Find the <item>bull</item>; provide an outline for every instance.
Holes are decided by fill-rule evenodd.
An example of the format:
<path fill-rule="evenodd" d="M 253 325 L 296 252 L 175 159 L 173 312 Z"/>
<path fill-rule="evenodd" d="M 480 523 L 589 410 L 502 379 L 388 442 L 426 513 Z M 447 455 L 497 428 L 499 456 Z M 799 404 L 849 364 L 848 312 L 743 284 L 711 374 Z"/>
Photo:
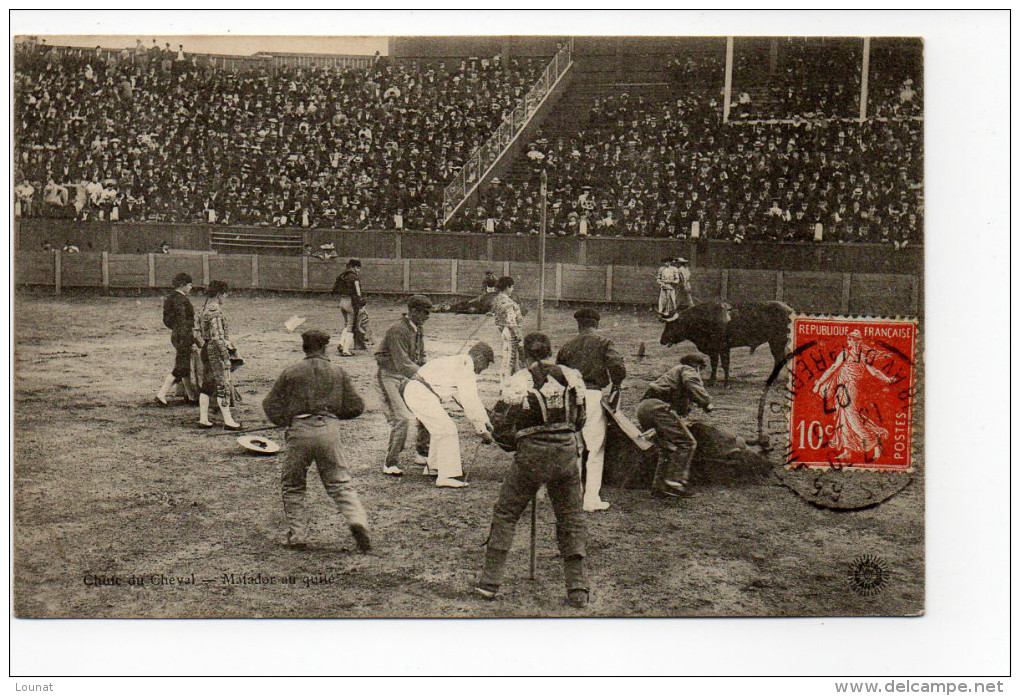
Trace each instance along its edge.
<path fill-rule="evenodd" d="M 745 346 L 750 348 L 752 353 L 759 346 L 767 342 L 777 367 L 782 363 L 788 343 L 792 310 L 788 305 L 777 301 L 740 303 L 732 305 L 721 302 L 705 302 L 673 315 L 667 319 L 660 341 L 661 345 L 670 346 L 689 340 L 703 353 L 709 356 L 711 364 L 710 385 L 716 382 L 717 368 L 721 358 L 724 375 L 724 384 L 728 385 L 730 349 Z"/>

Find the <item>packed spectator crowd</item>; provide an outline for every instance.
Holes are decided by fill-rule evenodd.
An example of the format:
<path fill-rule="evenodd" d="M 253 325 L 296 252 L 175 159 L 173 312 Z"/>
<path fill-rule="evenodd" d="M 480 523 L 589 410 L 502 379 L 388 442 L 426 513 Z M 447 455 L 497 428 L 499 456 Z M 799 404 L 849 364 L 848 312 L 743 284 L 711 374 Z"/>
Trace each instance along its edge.
<path fill-rule="evenodd" d="M 180 48 L 141 45 L 118 52 L 18 45 L 15 66 L 16 205 L 21 215 L 66 215 L 80 218 L 359 228 L 392 227 L 397 215 L 407 227 L 435 230 L 443 185 L 473 148 L 485 141 L 507 111 L 525 95 L 545 61 L 501 58 L 466 59 L 449 67 L 441 61 L 392 61 L 377 57 L 368 68 L 285 68 L 232 71 L 219 69 Z"/>
<path fill-rule="evenodd" d="M 839 71 L 850 54 L 845 50 L 830 58 L 819 52 L 793 50 L 784 64 L 767 120 L 751 110 L 737 111 L 734 124 L 722 125 L 718 60 L 691 57 L 673 59 L 666 69 L 672 92 L 666 99 L 652 100 L 636 93 L 595 101 L 583 127 L 573 133 L 538 134 L 507 179 L 497 180 L 463 216 L 462 224 L 472 229 L 517 234 L 536 234 L 540 223 L 539 170 L 546 169 L 549 179 L 548 230 L 553 234 L 687 238 L 696 231 L 701 238 L 741 241 L 796 241 L 920 243 L 923 230 L 923 123 L 903 116 L 920 115 L 920 97 L 901 94 L 913 81 L 889 69 L 900 88 L 883 90 L 876 109 L 880 115 L 902 118 L 861 121 L 847 117 L 859 107 L 831 82 L 796 82 L 798 70 L 816 76 L 820 70 Z"/>
<path fill-rule="evenodd" d="M 736 119 L 851 117 L 858 115 L 861 62 L 861 41 L 857 39 L 838 39 L 821 42 L 808 42 L 802 39 L 780 39 L 774 56 L 770 55 L 766 40 L 750 40 L 734 44 L 733 94 L 730 117 Z"/>
<path fill-rule="evenodd" d="M 137 220 L 310 227 L 438 229 L 443 185 L 522 99 L 547 61 L 470 59 L 453 63 L 375 58 L 367 68 L 288 68 L 226 71 L 171 46 L 139 44 L 120 52 L 17 45 L 15 68 L 16 215 L 70 215 L 80 219 Z M 736 54 L 730 125 L 721 124 L 723 62 L 708 52 L 674 57 L 666 66 L 667 95 L 620 94 L 594 102 L 581 129 L 537 135 L 506 179 L 482 188 L 478 202 L 454 218 L 454 228 L 513 234 L 537 234 L 540 214 L 538 172 L 545 169 L 550 179 L 549 232 L 556 234 L 686 237 L 695 232 L 708 239 L 813 241 L 821 224 L 823 241 L 918 243 L 923 225 L 922 131 L 919 63 L 904 63 L 901 52 L 877 46 L 870 69 L 875 120 L 856 122 L 861 51 L 850 41 L 825 49 L 795 42 L 770 57 L 764 44 Z"/>
<path fill-rule="evenodd" d="M 915 51 L 900 51 L 897 46 L 884 43 L 880 39 L 872 40 L 870 55 L 868 112 L 870 117 L 899 119 L 921 117 L 923 113 L 923 65 L 919 42 Z"/>

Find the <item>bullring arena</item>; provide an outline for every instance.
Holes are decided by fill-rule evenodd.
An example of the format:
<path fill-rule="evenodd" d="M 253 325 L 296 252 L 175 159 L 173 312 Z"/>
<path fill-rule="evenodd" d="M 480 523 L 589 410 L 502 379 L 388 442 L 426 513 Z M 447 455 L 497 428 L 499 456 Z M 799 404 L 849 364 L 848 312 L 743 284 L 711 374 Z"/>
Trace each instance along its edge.
<path fill-rule="evenodd" d="M 584 167 L 557 168 L 552 142 L 567 141 L 596 103 L 642 97 L 635 116 L 673 101 L 696 100 L 724 70 L 748 79 L 748 101 L 729 129 L 752 129 L 762 138 L 826 109 L 853 127 L 895 132 L 916 165 L 922 146 L 911 130 L 922 116 L 901 94 L 912 44 L 869 47 L 891 74 L 874 77 L 871 110 L 841 91 L 806 85 L 801 102 L 785 103 L 726 40 L 505 40 L 392 42 L 390 65 L 432 65 L 475 82 L 473 55 L 518 57 L 541 90 L 518 89 L 522 117 L 475 122 L 504 139 L 473 153 L 463 144 L 444 186 L 421 184 L 413 206 L 394 207 L 389 191 L 327 221 L 329 205 L 309 203 L 318 187 L 281 195 L 275 221 L 221 202 L 172 198 L 144 151 L 132 191 L 111 175 L 116 157 L 91 156 L 78 181 L 53 182 L 71 190 L 62 205 L 24 199 L 16 223 L 14 518 L 15 611 L 18 617 L 461 617 L 578 615 L 565 604 L 550 501 L 539 496 L 537 581 L 529 581 L 528 519 L 522 517 L 499 600 L 487 604 L 472 595 L 493 506 L 512 455 L 480 443 L 460 413 L 457 417 L 469 488 L 443 491 L 418 474 L 408 446 L 401 479 L 381 475 L 388 431 L 371 349 L 348 359 L 335 356 L 340 311 L 330 289 L 348 257 L 360 257 L 375 340 L 401 315 L 408 295 L 425 292 L 436 302 L 478 294 L 484 272 L 513 276 L 527 312 L 524 331 L 536 329 L 540 273 L 535 152 L 543 150 L 556 212 L 549 212 L 542 326 L 557 348 L 575 334 L 574 309 L 596 305 L 602 313 L 601 333 L 612 340 L 628 365 L 621 405 L 629 415 L 649 383 L 696 347 L 659 345 L 656 268 L 665 256 L 690 259 L 693 296 L 700 302 L 784 302 L 800 314 L 920 318 L 924 305 L 920 191 L 879 165 L 868 176 L 888 176 L 880 229 L 852 193 L 823 195 L 805 182 L 782 215 L 769 215 L 763 205 L 719 207 L 732 192 L 707 186 L 712 202 L 665 211 L 644 194 L 601 217 L 585 235 L 567 209 L 592 186 L 629 198 L 605 181 L 570 189 L 563 183 Z M 844 512 L 808 503 L 770 473 L 756 480 L 704 482 L 679 505 L 653 500 L 646 489 L 606 485 L 607 511 L 586 515 L 591 600 L 585 616 L 817 616 L 918 614 L 924 605 L 923 345 L 918 342 L 912 482 L 883 504 Z M 234 289 L 224 308 L 245 365 L 234 376 L 243 401 L 234 412 L 246 429 L 270 425 L 259 405 L 283 367 L 301 358 L 301 337 L 284 326 L 292 316 L 334 335 L 330 358 L 349 373 L 367 405 L 364 416 L 341 422 L 356 486 L 369 512 L 375 552 L 360 555 L 312 473 L 309 482 L 310 549 L 301 552 L 284 547 L 278 457 L 254 457 L 239 448 L 231 432 L 198 430 L 194 406 L 159 407 L 152 398 L 174 357 L 161 316 L 162 298 L 176 273 L 189 272 L 198 288 L 223 279 Z M 773 361 L 767 349 L 734 348 L 729 386 L 709 386 L 717 411 L 695 417 L 751 441 L 758 434 L 757 410 Z M 142 104 L 147 86 L 257 69 L 285 77 L 312 64 L 269 58 L 264 66 L 172 62 L 165 75 L 112 52 L 99 52 L 106 74 L 137 71 L 131 99 Z M 435 313 L 424 327 L 428 357 L 456 354 L 476 339 L 500 346 L 491 316 Z M 840 61 L 860 60 L 860 46 L 748 46 L 789 66 L 827 65 L 835 82 L 845 79 Z M 29 93 L 54 70 L 97 70 L 92 52 L 67 49 L 50 62 L 49 53 L 32 53 L 19 95 Z M 851 562 L 864 553 L 881 559 L 892 580 L 878 595 L 855 592 L 848 580 Z M 49 132 L 28 118 L 15 135 L 24 146 L 23 171 L 42 193 L 47 165 L 30 139 Z M 479 375 L 481 399 L 490 408 L 499 396 L 496 365 Z M 74 187 L 98 173 L 101 194 L 76 205 Z M 343 70 L 378 78 L 378 62 L 353 59 Z M 762 455 L 771 469 L 782 470 L 782 443 Z M 639 126 L 620 142 L 642 143 Z M 820 92 L 837 97 L 805 105 Z M 202 191 L 203 179 L 178 190 Z M 671 229 L 649 223 L 659 213 Z"/>

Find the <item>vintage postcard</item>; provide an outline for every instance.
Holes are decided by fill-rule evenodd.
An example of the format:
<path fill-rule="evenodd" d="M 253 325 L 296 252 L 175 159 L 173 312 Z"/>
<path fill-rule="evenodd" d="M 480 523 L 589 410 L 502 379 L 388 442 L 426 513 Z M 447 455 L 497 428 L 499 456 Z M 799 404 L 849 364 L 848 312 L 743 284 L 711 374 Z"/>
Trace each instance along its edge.
<path fill-rule="evenodd" d="M 925 43 L 918 36 L 402 36 L 350 37 L 25 34 L 13 44 L 14 433 L 13 598 L 17 618 L 910 617 L 925 613 Z"/>

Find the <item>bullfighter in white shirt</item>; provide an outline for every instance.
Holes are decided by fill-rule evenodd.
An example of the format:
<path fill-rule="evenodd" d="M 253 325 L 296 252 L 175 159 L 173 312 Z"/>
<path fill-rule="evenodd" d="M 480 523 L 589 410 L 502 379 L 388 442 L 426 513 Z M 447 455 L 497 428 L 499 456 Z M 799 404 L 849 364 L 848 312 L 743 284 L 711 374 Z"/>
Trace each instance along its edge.
<path fill-rule="evenodd" d="M 461 488 L 469 485 L 459 478 L 463 475 L 458 429 L 441 402 L 453 399 L 463 408 L 465 414 L 485 443 L 492 443 L 492 426 L 478 393 L 476 376 L 494 362 L 494 351 L 487 343 L 478 342 L 467 353 L 437 358 L 426 362 L 404 386 L 403 395 L 407 407 L 430 433 L 431 443 L 425 473 L 437 475 L 436 485 L 440 487 Z"/>

